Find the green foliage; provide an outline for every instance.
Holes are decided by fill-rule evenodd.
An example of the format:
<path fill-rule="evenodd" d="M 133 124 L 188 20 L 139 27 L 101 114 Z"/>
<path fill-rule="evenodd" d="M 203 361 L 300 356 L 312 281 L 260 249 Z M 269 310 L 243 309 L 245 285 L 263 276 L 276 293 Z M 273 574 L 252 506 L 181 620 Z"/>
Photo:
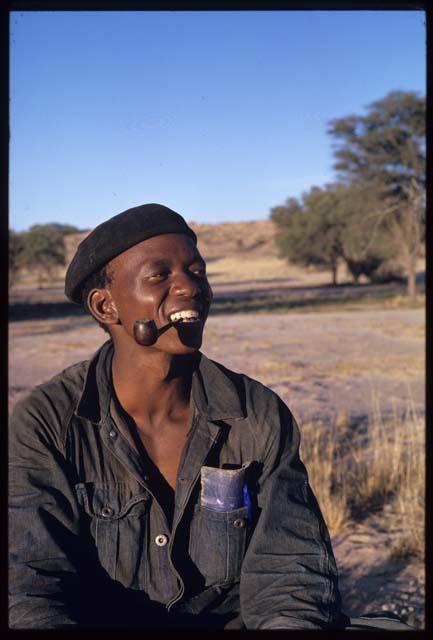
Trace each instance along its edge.
<path fill-rule="evenodd" d="M 384 213 L 386 205 L 382 199 L 380 191 L 376 190 L 373 185 L 369 185 L 362 182 L 355 182 L 349 185 L 336 185 L 335 190 L 335 197 L 337 214 L 340 221 L 340 239 L 341 255 L 356 283 L 360 276 L 364 275 L 373 281 L 377 272 L 385 262 L 391 260 L 394 256 L 396 251 L 389 233 L 383 223 Z M 393 275 L 389 272 L 389 278 Z"/>
<path fill-rule="evenodd" d="M 338 184 L 328 185 L 324 188 L 313 187 L 310 191 L 304 194 L 300 202 L 294 199 L 289 200 L 286 206 L 275 207 L 271 212 L 271 218 L 277 225 L 276 239 L 281 257 L 287 257 L 291 262 L 306 265 L 313 265 L 329 268 L 332 273 L 333 283 L 336 284 L 336 274 L 338 263 L 344 261 L 356 283 L 362 274 L 371 279 L 375 279 L 375 275 L 384 262 L 393 258 L 395 251 L 388 233 L 381 222 L 384 206 L 380 193 L 372 186 L 359 182 L 348 185 Z"/>
<path fill-rule="evenodd" d="M 382 99 L 370 104 L 366 115 L 353 115 L 343 118 L 331 120 L 328 133 L 336 139 L 335 152 L 336 162 L 334 166 L 342 180 L 363 180 L 369 183 L 374 182 L 390 195 L 408 196 L 410 178 L 415 178 L 421 187 L 425 187 L 425 98 L 420 97 L 414 92 L 393 91 Z"/>
<path fill-rule="evenodd" d="M 322 189 L 314 186 L 309 192 L 304 193 L 300 202 L 293 198 L 288 200 L 286 206 L 275 207 L 271 211 L 271 220 L 276 223 L 278 230 L 276 236 L 276 240 L 280 255 L 286 257 L 295 264 L 312 265 L 328 268 L 332 271 L 333 283 L 336 284 L 336 275 L 339 258 L 341 257 L 341 222 L 336 205 L 335 192 L 329 187 Z"/>
<path fill-rule="evenodd" d="M 9 287 L 11 287 L 17 282 L 20 269 L 23 262 L 23 252 L 24 248 L 23 244 L 22 235 L 10 229 L 9 236 Z"/>
<path fill-rule="evenodd" d="M 408 290 L 414 296 L 416 261 L 424 235 L 425 215 L 425 99 L 412 92 L 393 91 L 383 98 L 369 105 L 365 115 L 352 115 L 330 121 L 329 132 L 335 139 L 335 153 L 339 182 L 324 188 L 313 187 L 298 200 L 291 198 L 286 203 L 271 210 L 271 218 L 277 226 L 277 242 L 281 256 L 286 256 L 294 263 L 318 265 L 331 269 L 335 284 L 337 263 L 343 259 L 356 282 L 362 274 L 373 280 L 399 275 L 400 264 L 404 264 L 408 275 Z"/>
<path fill-rule="evenodd" d="M 24 267 L 36 274 L 40 285 L 45 280 L 53 277 L 58 267 L 65 265 L 65 254 L 64 235 L 80 231 L 75 226 L 56 223 L 49 223 L 41 225 L 37 224 L 32 226 L 26 231 L 19 234 L 20 256 L 18 268 Z"/>
<path fill-rule="evenodd" d="M 426 106 L 425 99 L 414 92 L 393 91 L 382 99 L 370 104 L 366 115 L 353 115 L 331 121 L 329 131 L 336 141 L 335 150 L 336 162 L 334 166 L 341 180 L 348 184 L 359 182 L 373 186 L 375 190 L 380 192 L 383 206 L 377 213 L 381 228 L 385 229 L 394 247 L 398 249 L 400 260 L 404 265 L 408 279 L 408 292 L 413 298 L 416 294 L 415 280 L 416 272 L 416 261 L 420 251 L 420 245 L 425 236 L 425 150 Z"/>

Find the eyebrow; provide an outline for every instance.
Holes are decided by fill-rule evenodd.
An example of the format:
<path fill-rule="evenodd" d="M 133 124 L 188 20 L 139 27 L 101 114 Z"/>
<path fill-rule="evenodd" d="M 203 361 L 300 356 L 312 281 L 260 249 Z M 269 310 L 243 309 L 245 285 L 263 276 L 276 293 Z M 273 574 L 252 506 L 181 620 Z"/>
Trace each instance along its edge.
<path fill-rule="evenodd" d="M 171 264 L 170 260 L 166 258 L 159 259 L 153 259 L 155 260 L 150 259 L 147 265 L 150 268 L 170 268 Z M 195 263 L 199 263 L 204 265 L 206 264 L 203 258 L 197 255 L 191 260 L 191 264 Z"/>
<path fill-rule="evenodd" d="M 147 263 L 148 266 L 152 268 L 169 267 L 171 262 L 167 259 L 156 259 L 154 260 L 149 260 L 151 261 Z"/>

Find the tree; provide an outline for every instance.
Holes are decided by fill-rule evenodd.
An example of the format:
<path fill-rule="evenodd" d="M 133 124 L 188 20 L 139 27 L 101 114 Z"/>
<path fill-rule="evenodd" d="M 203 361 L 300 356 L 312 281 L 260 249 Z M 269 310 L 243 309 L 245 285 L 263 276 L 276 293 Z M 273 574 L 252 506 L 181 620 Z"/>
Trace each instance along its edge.
<path fill-rule="evenodd" d="M 376 207 L 376 220 L 371 228 L 386 228 L 394 248 L 398 251 L 406 272 L 408 281 L 408 294 L 413 298 L 416 293 L 416 263 L 424 233 L 425 177 L 425 99 L 414 92 L 393 91 L 382 99 L 370 104 L 366 115 L 353 115 L 331 121 L 328 133 L 335 138 L 335 169 L 339 172 L 338 176 L 346 185 L 356 182 L 362 182 L 380 195 L 381 207 Z"/>
<path fill-rule="evenodd" d="M 337 272 L 338 264 L 344 261 L 356 284 L 362 274 L 373 280 L 376 279 L 382 264 L 393 257 L 393 250 L 388 238 L 388 231 L 377 223 L 378 217 L 378 210 L 382 211 L 382 203 L 375 191 L 364 184 L 355 182 L 349 185 L 339 184 L 328 184 L 324 188 L 314 187 L 303 195 L 300 203 L 295 199 L 289 199 L 285 205 L 274 207 L 271 212 L 271 218 L 278 228 L 276 239 L 281 256 L 286 256 L 291 261 L 297 264 L 322 266 L 331 270 L 333 285 L 337 284 Z"/>
<path fill-rule="evenodd" d="M 23 241 L 22 234 L 18 233 L 10 229 L 9 236 L 9 287 L 12 287 L 18 279 L 19 272 L 23 262 Z"/>
<path fill-rule="evenodd" d="M 337 184 L 333 187 L 334 191 L 336 214 L 340 223 L 340 241 L 341 255 L 356 284 L 362 274 L 372 280 L 378 280 L 384 272 L 382 265 L 387 264 L 388 279 L 399 274 L 390 267 L 392 260 L 395 256 L 395 251 L 387 230 L 380 222 L 383 211 L 383 204 L 379 195 L 373 188 L 361 182 L 354 182 L 348 185 Z"/>
<path fill-rule="evenodd" d="M 42 225 L 34 225 L 27 231 L 22 234 L 23 249 L 22 252 L 22 264 L 36 273 L 40 288 L 44 279 L 52 279 L 58 267 L 65 265 L 65 254 L 64 237 L 67 233 L 78 232 L 77 228 L 71 225 L 66 225 L 58 223 L 50 223 Z"/>
<path fill-rule="evenodd" d="M 324 188 L 314 187 L 308 192 L 303 194 L 301 202 L 294 198 L 289 199 L 284 206 L 274 207 L 271 211 L 271 219 L 277 226 L 276 240 L 280 255 L 286 257 L 295 264 L 322 266 L 331 270 L 333 284 L 337 285 L 337 273 L 338 263 L 341 258 L 341 223 L 336 206 L 335 195 L 331 188 Z"/>

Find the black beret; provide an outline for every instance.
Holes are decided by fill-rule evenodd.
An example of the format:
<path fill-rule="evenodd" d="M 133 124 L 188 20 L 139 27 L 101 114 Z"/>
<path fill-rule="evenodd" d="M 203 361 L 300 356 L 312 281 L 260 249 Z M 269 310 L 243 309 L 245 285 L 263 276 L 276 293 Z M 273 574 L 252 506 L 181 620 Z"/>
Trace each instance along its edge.
<path fill-rule="evenodd" d="M 77 250 L 67 270 L 65 278 L 65 294 L 72 301 L 79 304 L 83 303 L 81 292 L 81 288 L 88 277 L 124 251 L 146 239 L 156 236 L 169 233 L 184 233 L 188 235 L 197 243 L 197 237 L 181 215 L 160 204 L 145 204 L 124 211 L 97 226 L 78 246 Z"/>

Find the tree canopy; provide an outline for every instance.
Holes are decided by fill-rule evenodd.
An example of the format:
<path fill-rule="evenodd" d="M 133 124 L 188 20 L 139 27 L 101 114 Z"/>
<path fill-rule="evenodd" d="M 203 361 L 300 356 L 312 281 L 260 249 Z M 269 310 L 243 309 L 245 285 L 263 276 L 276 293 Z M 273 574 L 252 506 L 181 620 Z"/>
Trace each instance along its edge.
<path fill-rule="evenodd" d="M 286 203 L 271 209 L 271 218 L 277 226 L 277 241 L 281 254 L 298 263 L 322 265 L 330 269 L 335 283 L 338 261 L 344 261 L 356 281 L 362 273 L 372 279 L 377 279 L 385 262 L 394 260 L 394 274 L 398 273 L 401 265 L 408 278 L 408 294 L 415 295 L 416 263 L 424 234 L 425 210 L 425 99 L 414 92 L 392 91 L 387 96 L 370 104 L 363 115 L 354 114 L 330 121 L 328 132 L 334 139 L 335 168 L 337 172 L 337 183 L 320 188 L 314 186 L 298 200 L 290 197 Z"/>
<path fill-rule="evenodd" d="M 385 230 L 399 257 L 408 277 L 408 294 L 415 296 L 416 263 L 425 230 L 425 150 L 426 108 L 425 99 L 414 92 L 393 91 L 383 98 L 370 104 L 366 115 L 354 115 L 332 120 L 328 131 L 335 140 L 335 168 L 341 181 L 350 184 L 360 182 L 373 190 L 380 205 L 375 207 L 376 213 L 375 227 Z"/>
<path fill-rule="evenodd" d="M 293 198 L 288 200 L 286 206 L 279 206 L 271 210 L 271 218 L 279 227 L 276 237 L 277 244 L 281 255 L 286 256 L 295 264 L 312 265 L 328 268 L 332 271 L 334 284 L 336 285 L 338 260 L 341 256 L 340 237 L 341 232 L 333 190 L 314 187 L 308 192 L 304 193 L 300 202 Z"/>
<path fill-rule="evenodd" d="M 366 115 L 354 115 L 330 120 L 328 132 L 335 140 L 334 151 L 336 161 L 334 165 L 340 180 L 352 182 L 360 179 L 367 183 L 375 182 L 386 194 L 408 197 L 411 180 L 415 179 L 421 187 L 425 187 L 425 121 L 426 115 L 425 98 L 419 96 L 414 92 L 393 91 L 383 98 L 370 104 Z"/>

